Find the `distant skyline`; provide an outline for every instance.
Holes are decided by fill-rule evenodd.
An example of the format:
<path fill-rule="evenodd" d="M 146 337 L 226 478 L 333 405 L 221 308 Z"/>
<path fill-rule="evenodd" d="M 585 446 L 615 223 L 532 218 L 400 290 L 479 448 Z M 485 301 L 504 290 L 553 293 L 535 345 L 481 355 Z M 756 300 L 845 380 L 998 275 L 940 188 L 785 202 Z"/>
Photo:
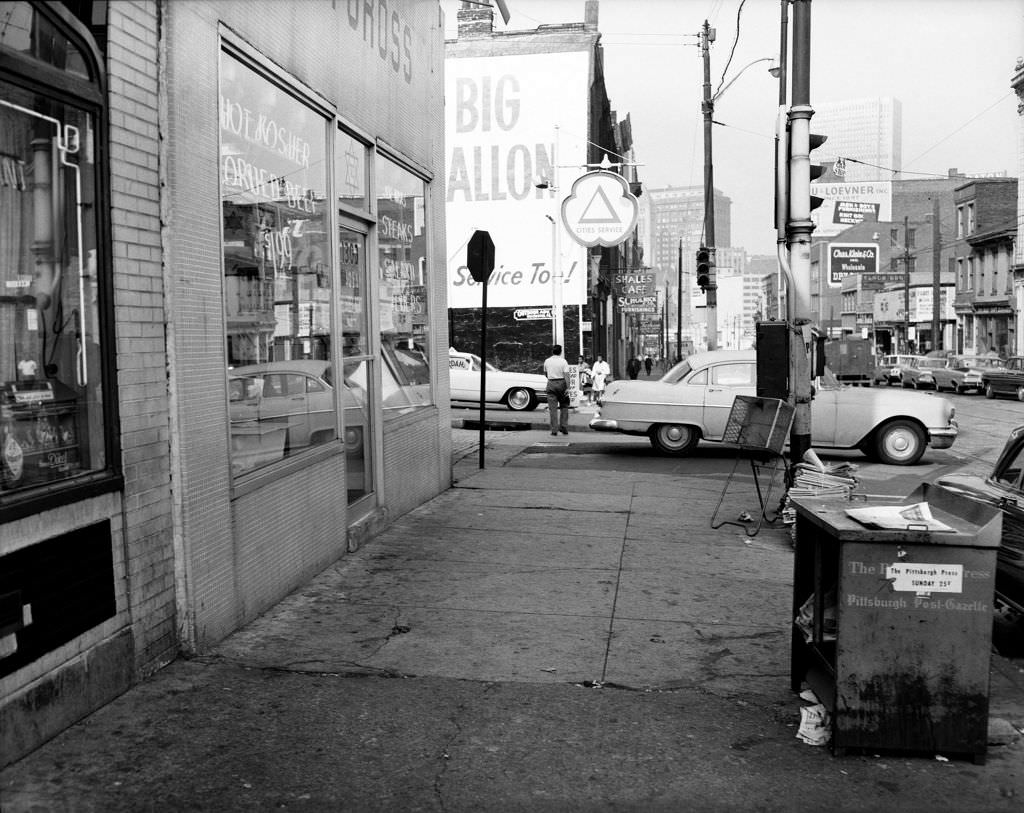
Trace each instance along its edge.
<path fill-rule="evenodd" d="M 769 75 L 770 61 L 754 61 L 779 55 L 781 8 L 780 0 L 745 0 L 739 19 L 739 36 L 727 73 L 723 76 L 736 35 L 739 0 L 599 0 L 599 28 L 605 56 L 605 79 L 610 103 L 620 118 L 630 114 L 641 181 L 652 188 L 699 185 L 703 182 L 702 66 L 697 34 L 706 18 L 717 32 L 711 51 L 711 91 L 729 85 L 715 105 L 713 139 L 714 185 L 732 199 L 732 243 L 752 254 L 775 253 L 776 234 L 773 225 L 773 143 L 779 96 L 778 81 Z M 1017 176 L 1018 102 L 1009 85 L 1017 58 L 1024 56 L 1024 3 L 1016 0 L 812 0 L 811 105 L 865 97 L 895 96 L 903 105 L 903 179 L 945 177 L 951 167 L 967 173 L 1002 172 Z M 585 0 L 507 0 L 512 16 L 507 28 L 496 11 L 495 30 L 533 29 L 542 24 L 584 21 Z M 459 0 L 442 0 L 448 37 L 455 37 Z"/>

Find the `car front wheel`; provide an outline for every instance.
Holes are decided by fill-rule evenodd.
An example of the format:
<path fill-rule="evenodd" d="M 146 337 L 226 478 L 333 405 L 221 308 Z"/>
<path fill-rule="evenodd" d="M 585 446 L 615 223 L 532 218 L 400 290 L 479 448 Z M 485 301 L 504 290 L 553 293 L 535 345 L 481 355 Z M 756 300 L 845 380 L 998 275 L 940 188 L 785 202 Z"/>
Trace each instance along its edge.
<path fill-rule="evenodd" d="M 926 437 L 922 428 L 913 421 L 898 419 L 885 423 L 876 431 L 874 443 L 874 455 L 880 462 L 891 465 L 915 465 L 923 455 L 926 445 Z"/>
<path fill-rule="evenodd" d="M 1016 394 L 1018 400 L 1024 402 L 1024 386 L 1017 388 Z"/>
<path fill-rule="evenodd" d="M 653 447 L 664 454 L 673 455 L 685 455 L 697 446 L 699 439 L 699 432 L 695 427 L 678 424 L 660 424 L 651 428 L 649 437 Z"/>
<path fill-rule="evenodd" d="M 514 411 L 529 411 L 534 409 L 537 405 L 538 401 L 534 392 L 530 389 L 522 387 L 518 387 L 509 390 L 506 394 L 505 399 L 507 406 Z"/>

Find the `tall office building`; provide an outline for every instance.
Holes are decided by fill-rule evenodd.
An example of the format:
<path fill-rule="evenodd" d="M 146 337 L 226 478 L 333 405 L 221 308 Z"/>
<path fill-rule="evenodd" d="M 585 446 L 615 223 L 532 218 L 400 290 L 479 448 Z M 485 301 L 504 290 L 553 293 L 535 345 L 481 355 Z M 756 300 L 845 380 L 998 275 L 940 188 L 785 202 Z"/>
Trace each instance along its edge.
<path fill-rule="evenodd" d="M 815 113 L 811 121 L 811 132 L 827 135 L 827 141 L 812 154 L 814 162 L 831 167 L 838 157 L 845 159 L 845 175 L 837 173 L 839 181 L 899 180 L 902 168 L 902 103 L 893 97 L 877 97 L 814 104 Z"/>

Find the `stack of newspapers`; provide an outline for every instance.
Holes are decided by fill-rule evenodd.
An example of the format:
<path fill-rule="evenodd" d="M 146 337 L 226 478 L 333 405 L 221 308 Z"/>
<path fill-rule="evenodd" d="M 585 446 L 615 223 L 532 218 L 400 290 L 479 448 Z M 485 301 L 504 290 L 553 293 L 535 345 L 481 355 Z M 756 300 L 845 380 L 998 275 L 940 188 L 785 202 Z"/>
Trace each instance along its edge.
<path fill-rule="evenodd" d="M 789 498 L 798 497 L 836 497 L 848 499 L 859 483 L 856 474 L 856 466 L 845 462 L 829 465 L 824 464 L 812 450 L 808 450 L 800 463 L 793 468 L 792 482 L 787 494 L 786 505 L 782 513 L 784 522 L 788 524 L 795 522 L 795 511 L 789 503 Z"/>

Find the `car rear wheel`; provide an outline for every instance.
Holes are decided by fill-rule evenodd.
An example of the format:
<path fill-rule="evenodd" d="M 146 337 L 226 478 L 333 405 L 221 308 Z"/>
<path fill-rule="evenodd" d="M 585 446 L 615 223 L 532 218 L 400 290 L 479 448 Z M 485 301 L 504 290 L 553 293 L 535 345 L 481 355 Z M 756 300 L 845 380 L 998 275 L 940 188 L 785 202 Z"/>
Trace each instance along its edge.
<path fill-rule="evenodd" d="M 534 392 L 528 388 L 522 387 L 516 387 L 508 391 L 505 396 L 505 401 L 510 410 L 517 411 L 529 411 L 534 409 L 537 405 L 538 401 Z"/>
<path fill-rule="evenodd" d="M 1017 388 L 1016 394 L 1018 400 L 1024 402 L 1024 386 Z"/>
<path fill-rule="evenodd" d="M 651 428 L 649 437 L 652 445 L 656 450 L 669 455 L 685 455 L 697 446 L 700 438 L 698 430 L 692 426 L 677 424 L 658 424 Z"/>
<path fill-rule="evenodd" d="M 994 399 L 996 396 L 995 391 L 991 384 L 986 384 L 984 392 L 986 399 Z"/>
<path fill-rule="evenodd" d="M 923 455 L 926 445 L 926 437 L 923 429 L 917 424 L 909 420 L 897 419 L 885 423 L 876 431 L 874 441 L 874 455 L 880 462 L 891 465 L 915 465 Z"/>

